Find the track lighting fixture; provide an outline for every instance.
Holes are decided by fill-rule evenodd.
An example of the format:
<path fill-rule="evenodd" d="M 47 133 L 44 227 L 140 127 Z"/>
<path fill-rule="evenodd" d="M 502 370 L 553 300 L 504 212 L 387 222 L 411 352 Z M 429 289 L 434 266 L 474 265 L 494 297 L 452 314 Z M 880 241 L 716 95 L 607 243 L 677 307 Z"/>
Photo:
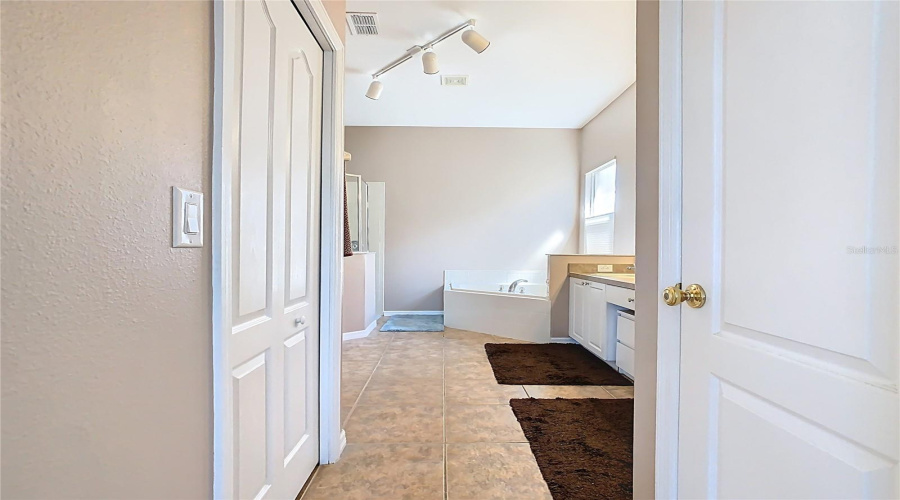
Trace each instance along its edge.
<path fill-rule="evenodd" d="M 480 54 L 490 46 L 490 42 L 473 29 L 469 29 L 464 31 L 461 37 L 463 42 L 476 52 Z"/>
<path fill-rule="evenodd" d="M 439 73 L 438 56 L 433 50 L 433 46 L 462 31 L 462 41 L 478 54 L 482 53 L 489 47 L 490 42 L 474 30 L 475 20 L 471 19 L 464 23 L 444 33 L 428 43 L 421 45 L 417 45 L 408 50 L 404 55 L 387 65 L 372 75 L 374 79 L 367 91 L 365 96 L 376 101 L 380 96 L 384 85 L 377 79 L 382 75 L 411 59 L 417 54 L 422 52 L 422 63 L 424 73 L 430 75 Z"/>
<path fill-rule="evenodd" d="M 377 100 L 380 96 L 383 89 L 383 83 L 376 79 L 370 84 L 365 96 L 373 100 Z"/>
<path fill-rule="evenodd" d="M 436 53 L 434 53 L 430 46 L 425 51 L 422 56 L 423 70 L 425 74 L 431 75 L 439 73 L 438 59 Z"/>

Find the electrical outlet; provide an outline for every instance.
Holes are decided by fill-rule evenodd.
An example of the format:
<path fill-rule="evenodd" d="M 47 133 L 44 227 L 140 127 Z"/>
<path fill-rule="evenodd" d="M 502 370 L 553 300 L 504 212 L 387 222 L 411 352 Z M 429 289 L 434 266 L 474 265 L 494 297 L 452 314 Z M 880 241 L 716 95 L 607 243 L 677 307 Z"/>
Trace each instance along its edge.
<path fill-rule="evenodd" d="M 613 265 L 598 265 L 597 268 L 597 272 L 613 272 Z"/>

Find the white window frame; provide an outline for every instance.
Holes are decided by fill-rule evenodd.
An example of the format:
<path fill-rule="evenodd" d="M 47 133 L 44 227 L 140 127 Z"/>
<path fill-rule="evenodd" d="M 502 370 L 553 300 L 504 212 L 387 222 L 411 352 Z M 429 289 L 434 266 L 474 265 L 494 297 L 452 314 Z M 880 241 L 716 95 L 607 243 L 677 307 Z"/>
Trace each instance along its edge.
<path fill-rule="evenodd" d="M 580 247 L 581 253 L 588 253 L 587 248 L 587 222 L 589 217 L 587 217 L 589 198 L 588 178 L 608 168 L 617 168 L 617 159 L 615 157 L 596 168 L 584 174 L 582 181 L 582 202 L 580 222 Z M 614 203 L 612 212 L 592 216 L 592 217 L 611 216 L 613 228 L 613 233 L 611 237 L 611 248 L 609 254 L 614 254 L 615 234 L 615 219 L 616 211 Z M 618 176 L 618 171 L 616 171 L 616 180 Z M 614 194 L 616 191 L 614 186 Z"/>

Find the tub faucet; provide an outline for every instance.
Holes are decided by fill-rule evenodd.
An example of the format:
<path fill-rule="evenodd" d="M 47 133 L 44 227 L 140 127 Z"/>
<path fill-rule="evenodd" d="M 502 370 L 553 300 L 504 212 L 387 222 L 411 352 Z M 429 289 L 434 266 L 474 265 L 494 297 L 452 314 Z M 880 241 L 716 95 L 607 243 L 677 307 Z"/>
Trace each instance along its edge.
<path fill-rule="evenodd" d="M 518 279 L 520 280 L 515 280 L 509 287 L 507 291 L 511 293 L 515 291 L 519 283 L 523 282 L 527 283 L 529 281 L 525 279 Z"/>

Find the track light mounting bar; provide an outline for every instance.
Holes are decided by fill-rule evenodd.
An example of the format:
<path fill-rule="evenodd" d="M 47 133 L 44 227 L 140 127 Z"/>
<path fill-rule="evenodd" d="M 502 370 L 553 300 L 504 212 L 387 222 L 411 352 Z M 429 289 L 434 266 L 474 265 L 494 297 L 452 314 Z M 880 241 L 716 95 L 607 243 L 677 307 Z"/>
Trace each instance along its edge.
<path fill-rule="evenodd" d="M 409 49 L 404 55 L 388 64 L 371 76 L 376 79 L 382 75 L 411 59 L 418 53 L 439 43 L 467 28 L 474 26 L 476 21 L 474 18 L 469 20 L 446 32 L 434 39 L 422 45 L 417 45 Z"/>

